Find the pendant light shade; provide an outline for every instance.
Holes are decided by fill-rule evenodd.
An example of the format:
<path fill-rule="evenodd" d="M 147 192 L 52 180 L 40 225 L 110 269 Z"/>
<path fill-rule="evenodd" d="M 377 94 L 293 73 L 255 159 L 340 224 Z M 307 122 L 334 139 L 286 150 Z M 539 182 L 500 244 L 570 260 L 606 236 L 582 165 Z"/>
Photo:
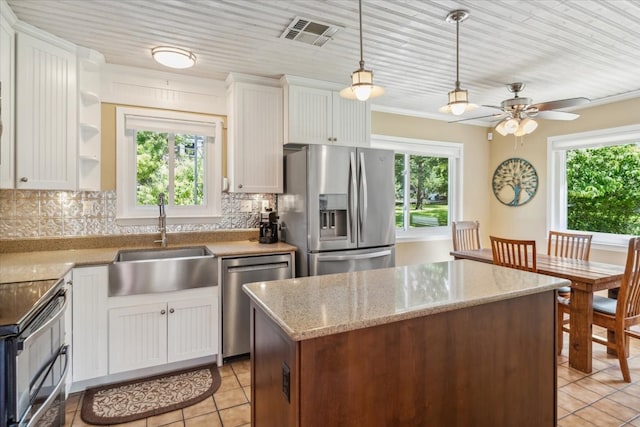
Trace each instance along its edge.
<path fill-rule="evenodd" d="M 154 60 L 162 65 L 172 68 L 181 69 L 189 68 L 195 65 L 196 57 L 192 52 L 179 48 L 165 46 L 161 46 L 152 49 L 152 56 Z"/>
<path fill-rule="evenodd" d="M 452 23 L 456 22 L 456 76 L 455 89 L 448 94 L 449 103 L 438 110 L 443 113 L 449 113 L 455 115 L 459 115 L 477 108 L 477 105 L 469 103 L 468 98 L 468 91 L 461 89 L 459 78 L 459 23 L 467 19 L 469 15 L 469 12 L 465 10 L 455 10 L 447 14 L 446 21 Z"/>
<path fill-rule="evenodd" d="M 352 85 L 340 91 L 340 96 L 349 99 L 356 99 L 361 101 L 365 101 L 371 98 L 380 96 L 385 93 L 383 88 L 373 84 L 373 71 L 364 69 L 365 65 L 363 55 L 362 24 L 362 0 L 359 0 L 359 28 L 360 54 L 359 69 L 355 71 L 351 74 Z"/>

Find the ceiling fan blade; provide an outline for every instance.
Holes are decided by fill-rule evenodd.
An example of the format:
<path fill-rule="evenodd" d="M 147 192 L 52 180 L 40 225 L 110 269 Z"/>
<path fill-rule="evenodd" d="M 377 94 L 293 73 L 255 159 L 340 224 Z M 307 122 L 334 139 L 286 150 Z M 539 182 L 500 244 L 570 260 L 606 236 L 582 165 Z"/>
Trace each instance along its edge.
<path fill-rule="evenodd" d="M 499 106 L 489 105 L 480 105 L 483 107 L 491 108 L 501 110 L 503 110 L 503 108 Z"/>
<path fill-rule="evenodd" d="M 565 108 L 586 104 L 590 102 L 589 98 L 579 97 L 577 98 L 572 98 L 560 100 L 546 102 L 535 104 L 529 107 L 537 108 L 539 112 L 540 111 L 560 109 Z"/>
<path fill-rule="evenodd" d="M 543 119 L 556 120 L 564 120 L 566 121 L 573 120 L 579 117 L 579 114 L 572 113 L 568 112 L 556 111 L 549 110 L 545 111 L 541 111 L 531 117 Z"/>
<path fill-rule="evenodd" d="M 481 116 L 466 118 L 458 120 L 450 121 L 447 123 L 455 123 L 467 121 L 483 119 L 487 118 L 491 118 L 491 120 L 493 120 L 501 117 L 505 114 L 503 113 L 499 114 L 493 114 L 489 115 Z"/>

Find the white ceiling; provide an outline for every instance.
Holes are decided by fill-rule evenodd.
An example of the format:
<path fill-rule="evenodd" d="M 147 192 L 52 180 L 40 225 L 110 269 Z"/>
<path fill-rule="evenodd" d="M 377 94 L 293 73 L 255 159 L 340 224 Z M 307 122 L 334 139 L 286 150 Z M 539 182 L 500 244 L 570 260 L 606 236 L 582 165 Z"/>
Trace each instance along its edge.
<path fill-rule="evenodd" d="M 470 101 L 479 104 L 499 105 L 502 100 L 512 96 L 503 85 L 517 81 L 526 82 L 526 89 L 520 94 L 539 102 L 576 97 L 586 97 L 601 103 L 640 95 L 640 0 L 363 0 L 363 33 L 365 67 L 374 71 L 376 84 L 385 87 L 385 96 L 373 100 L 374 108 L 387 111 L 404 111 L 435 118 L 452 119 L 437 112 L 438 108 L 447 102 L 447 92 L 453 89 L 455 81 L 455 24 L 446 23 L 444 17 L 453 9 L 467 9 L 471 16 L 460 25 L 460 77 L 462 89 L 469 89 Z M 19 19 L 69 41 L 101 52 L 109 63 L 168 71 L 151 60 L 150 48 L 165 44 L 186 48 L 197 54 L 197 64 L 192 69 L 177 71 L 182 74 L 223 80 L 230 71 L 272 77 L 287 74 L 335 82 L 348 86 L 351 72 L 359 67 L 358 0 L 6 0 Z M 343 27 L 331 40 L 322 48 L 280 38 L 287 25 L 297 16 Z M 482 108 L 463 117 L 472 117 L 495 113 L 492 109 Z"/>

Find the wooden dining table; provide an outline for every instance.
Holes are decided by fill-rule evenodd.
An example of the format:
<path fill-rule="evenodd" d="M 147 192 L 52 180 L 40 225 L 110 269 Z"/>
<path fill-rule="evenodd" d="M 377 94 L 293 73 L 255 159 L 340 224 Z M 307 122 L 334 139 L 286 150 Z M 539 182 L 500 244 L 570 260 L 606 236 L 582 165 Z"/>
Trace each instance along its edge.
<path fill-rule="evenodd" d="M 624 271 L 623 266 L 590 261 L 585 261 L 546 255 L 537 253 L 536 257 L 538 273 L 566 279 L 571 281 L 570 325 L 569 344 L 569 365 L 573 368 L 589 374 L 592 370 L 592 360 L 593 298 L 594 292 L 611 289 L 619 287 Z M 493 257 L 491 249 L 485 248 L 478 250 L 462 250 L 449 252 L 456 259 L 468 259 L 488 263 L 493 263 Z"/>

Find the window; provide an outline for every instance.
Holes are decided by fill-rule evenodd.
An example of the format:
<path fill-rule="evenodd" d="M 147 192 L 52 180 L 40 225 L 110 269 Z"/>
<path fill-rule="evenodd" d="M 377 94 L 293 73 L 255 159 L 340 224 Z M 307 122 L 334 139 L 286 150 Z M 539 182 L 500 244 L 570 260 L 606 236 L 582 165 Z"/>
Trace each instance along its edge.
<path fill-rule="evenodd" d="M 629 236 L 640 234 L 640 125 L 634 125 L 597 131 L 553 137 L 548 139 L 549 173 L 549 229 L 590 232 L 594 234 L 594 243 L 626 247 Z"/>
<path fill-rule="evenodd" d="M 459 165 L 462 155 L 462 144 L 420 140 L 383 136 L 372 136 L 372 147 L 388 149 L 395 151 L 395 175 L 396 203 L 395 213 L 397 234 L 398 238 L 407 238 L 443 235 L 450 236 L 449 224 L 460 210 L 460 177 L 461 169 Z"/>
<path fill-rule="evenodd" d="M 117 108 L 117 220 L 125 224 L 146 224 L 158 217 L 158 195 L 164 192 L 167 209 L 167 222 L 172 223 L 185 223 L 196 219 L 199 223 L 214 222 L 220 215 L 220 181 L 221 121 L 217 118 L 203 115 L 144 109 Z"/>

